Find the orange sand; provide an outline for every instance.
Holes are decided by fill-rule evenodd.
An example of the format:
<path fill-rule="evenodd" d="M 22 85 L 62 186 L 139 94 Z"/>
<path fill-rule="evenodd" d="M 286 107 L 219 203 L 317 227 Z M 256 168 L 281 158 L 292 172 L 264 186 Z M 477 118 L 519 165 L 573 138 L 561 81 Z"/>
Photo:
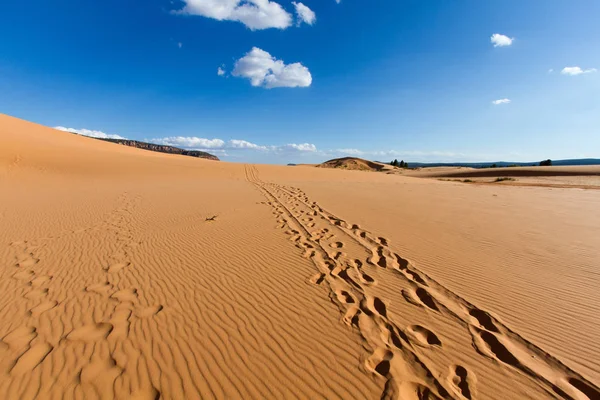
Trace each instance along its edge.
<path fill-rule="evenodd" d="M 473 185 L 393 175 L 316 168 L 232 164 L 149 152 L 80 137 L 0 115 L 0 394 L 2 398 L 274 398 L 449 398 L 454 399 L 599 398 L 600 350 L 597 339 L 600 328 L 600 233 L 599 190 Z"/>

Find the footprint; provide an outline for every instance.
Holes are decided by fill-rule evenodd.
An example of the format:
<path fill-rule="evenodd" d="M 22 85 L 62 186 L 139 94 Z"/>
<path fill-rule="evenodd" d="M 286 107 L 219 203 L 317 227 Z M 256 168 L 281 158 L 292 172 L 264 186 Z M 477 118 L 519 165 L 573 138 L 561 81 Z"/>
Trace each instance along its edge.
<path fill-rule="evenodd" d="M 398 349 L 403 349 L 404 345 L 403 343 L 411 343 L 407 335 L 403 332 L 398 330 L 392 325 L 388 324 L 387 331 L 383 331 L 387 337 L 386 341 L 388 345 L 396 347 Z"/>
<path fill-rule="evenodd" d="M 331 244 L 330 245 L 331 248 L 334 248 L 338 249 L 343 247 L 345 245 L 341 242 L 335 242 Z"/>
<path fill-rule="evenodd" d="M 116 307 L 115 311 L 111 317 L 111 322 L 113 325 L 113 329 L 110 333 L 111 338 L 127 338 L 129 334 L 130 324 L 130 318 L 132 314 L 132 310 L 127 303 L 122 303 Z"/>
<path fill-rule="evenodd" d="M 88 325 L 75 329 L 68 334 L 67 339 L 74 341 L 92 342 L 98 340 L 105 339 L 110 333 L 113 329 L 113 325 L 109 323 L 98 323 L 96 324 Z"/>
<path fill-rule="evenodd" d="M 418 283 L 424 286 L 428 286 L 427 284 L 420 275 L 415 272 L 405 269 L 403 271 L 408 279 Z"/>
<path fill-rule="evenodd" d="M 389 373 L 391 367 L 390 362 L 393 357 L 393 353 L 387 349 L 378 348 L 365 362 L 366 369 L 374 373 L 386 377 Z"/>
<path fill-rule="evenodd" d="M 34 307 L 29 310 L 30 315 L 34 317 L 38 317 L 41 314 L 47 311 L 52 309 L 58 305 L 58 301 L 45 301 Z"/>
<path fill-rule="evenodd" d="M 139 389 L 131 393 L 131 394 L 128 398 L 131 400 L 157 400 L 161 398 L 161 394 L 156 388 L 152 387 L 148 388 Z"/>
<path fill-rule="evenodd" d="M 440 396 L 438 396 L 433 392 L 431 388 L 427 386 L 417 382 L 403 381 L 398 386 L 398 397 L 396 398 L 403 399 L 427 399 L 427 400 L 431 399 L 450 398 L 447 394 L 440 393 Z M 440 390 L 439 386 L 437 389 Z"/>
<path fill-rule="evenodd" d="M 37 337 L 37 333 L 35 328 L 31 327 L 20 327 L 7 334 L 3 339 L 2 337 L 2 342 L 6 343 L 11 349 L 16 350 L 22 349 L 29 344 L 33 340 Z"/>
<path fill-rule="evenodd" d="M 156 306 L 151 306 L 141 309 L 140 310 L 136 312 L 137 317 L 140 318 L 149 318 L 154 316 L 161 312 L 164 308 L 162 305 L 154 305 Z"/>
<path fill-rule="evenodd" d="M 35 299 L 39 299 L 45 297 L 48 293 L 49 292 L 48 288 L 44 288 L 44 289 L 37 288 L 32 290 L 24 295 L 24 297 L 31 300 Z"/>
<path fill-rule="evenodd" d="M 494 323 L 492 318 L 490 314 L 479 309 L 474 308 L 469 311 L 470 315 L 476 319 L 480 326 L 489 331 L 498 333 L 499 330 Z"/>
<path fill-rule="evenodd" d="M 375 297 L 367 296 L 363 301 L 361 305 L 361 309 L 365 314 L 369 316 L 378 315 L 382 317 L 387 318 L 387 311 L 385 303 L 379 298 Z"/>
<path fill-rule="evenodd" d="M 118 300 L 122 302 L 133 302 L 137 299 L 138 295 L 137 293 L 137 289 L 126 289 L 115 292 L 110 297 Z"/>
<path fill-rule="evenodd" d="M 40 287 L 41 286 L 52 280 L 52 276 L 43 275 L 41 276 L 35 277 L 35 278 L 31 280 L 31 285 L 36 288 Z"/>
<path fill-rule="evenodd" d="M 107 282 L 96 284 L 91 285 L 85 288 L 85 291 L 99 294 L 104 295 L 106 295 L 112 290 L 113 286 L 107 280 Z"/>
<path fill-rule="evenodd" d="M 359 276 L 363 284 L 367 285 L 371 285 L 375 283 L 375 279 L 373 278 L 369 275 L 363 272 L 364 273 L 359 273 Z"/>
<path fill-rule="evenodd" d="M 127 267 L 131 265 L 131 263 L 129 262 L 123 262 L 119 263 L 113 264 L 108 267 L 105 268 L 105 270 L 109 273 L 116 273 Z"/>
<path fill-rule="evenodd" d="M 418 325 L 412 325 L 406 328 L 408 334 L 413 338 L 420 344 L 426 346 L 441 346 L 442 343 L 435 333 L 428 329 L 422 326 Z"/>
<path fill-rule="evenodd" d="M 408 260 L 403 258 L 396 254 L 394 254 L 396 258 L 396 260 L 401 270 L 405 270 L 408 268 L 409 262 Z"/>
<path fill-rule="evenodd" d="M 421 288 L 417 288 L 415 292 L 416 295 L 423 304 L 429 308 L 435 311 L 439 311 L 439 308 L 434 299 L 425 289 Z"/>
<path fill-rule="evenodd" d="M 15 279 L 23 281 L 28 281 L 35 275 L 34 271 L 30 270 L 23 270 L 14 274 L 13 277 Z"/>
<path fill-rule="evenodd" d="M 380 246 L 380 247 L 371 250 L 373 254 L 372 261 L 373 264 L 377 265 L 382 268 L 386 269 L 388 265 L 388 261 L 384 253 L 384 248 Z"/>
<path fill-rule="evenodd" d="M 361 311 L 360 308 L 355 305 L 349 307 L 343 318 L 343 321 L 346 325 L 356 327 L 354 328 L 359 328 L 359 319 Z"/>
<path fill-rule="evenodd" d="M 103 393 L 108 388 L 112 388 L 115 384 L 116 379 L 123 374 L 123 369 L 119 367 L 114 358 L 108 356 L 107 358 L 95 357 L 80 370 L 79 377 L 82 386 L 92 386 L 95 393 Z"/>
<path fill-rule="evenodd" d="M 504 363 L 514 367 L 520 368 L 522 363 L 506 348 L 494 334 L 484 330 L 480 330 L 476 328 L 471 328 L 476 330 L 475 343 L 475 347 L 483 354 L 489 357 L 494 358 Z"/>
<path fill-rule="evenodd" d="M 421 306 L 423 305 L 416 297 L 416 293 L 415 295 L 414 291 L 403 289 L 402 288 L 401 293 L 402 295 L 407 302 L 416 306 Z"/>
<path fill-rule="evenodd" d="M 317 285 L 320 285 L 323 281 L 325 278 L 325 274 L 321 273 L 317 273 L 317 274 L 313 276 L 309 279 L 310 283 Z"/>
<path fill-rule="evenodd" d="M 455 365 L 450 368 L 450 383 L 457 393 L 461 395 L 464 399 L 471 400 L 473 397 L 473 393 L 471 388 L 474 388 L 475 382 L 474 375 L 468 371 L 465 367 L 459 365 Z"/>
<path fill-rule="evenodd" d="M 22 355 L 18 358 L 10 372 L 13 375 L 18 376 L 23 375 L 32 371 L 43 362 L 43 361 L 53 349 L 53 346 L 45 342 L 39 342 L 32 346 Z"/>
<path fill-rule="evenodd" d="M 17 267 L 25 268 L 29 268 L 32 267 L 37 264 L 40 260 L 36 258 L 30 257 L 17 263 Z"/>
<path fill-rule="evenodd" d="M 344 290 L 339 290 L 335 292 L 338 299 L 341 303 L 346 304 L 352 304 L 356 303 L 356 301 L 352 295 L 348 292 Z"/>

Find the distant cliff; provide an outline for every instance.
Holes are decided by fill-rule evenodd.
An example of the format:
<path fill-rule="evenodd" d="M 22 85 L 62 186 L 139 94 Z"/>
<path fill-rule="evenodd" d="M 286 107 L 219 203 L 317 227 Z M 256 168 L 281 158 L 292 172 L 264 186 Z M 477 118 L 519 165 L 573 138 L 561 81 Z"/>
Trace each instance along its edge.
<path fill-rule="evenodd" d="M 101 140 L 114 143 L 146 150 L 164 153 L 172 154 L 176 154 L 212 160 L 219 161 L 219 158 L 211 154 L 202 151 L 192 150 L 186 150 L 172 146 L 162 145 L 155 144 L 126 139 L 98 139 Z"/>

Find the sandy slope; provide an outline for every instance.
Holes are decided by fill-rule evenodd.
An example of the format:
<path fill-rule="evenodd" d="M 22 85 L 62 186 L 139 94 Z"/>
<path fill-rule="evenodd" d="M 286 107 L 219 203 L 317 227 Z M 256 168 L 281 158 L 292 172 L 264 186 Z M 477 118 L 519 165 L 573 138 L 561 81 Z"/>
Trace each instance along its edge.
<path fill-rule="evenodd" d="M 401 172 L 398 169 L 388 164 L 385 164 L 378 162 L 371 161 L 355 157 L 345 157 L 343 158 L 333 159 L 317 165 L 315 166 L 319 168 L 327 168 L 349 170 L 354 170 L 374 172 Z"/>
<path fill-rule="evenodd" d="M 300 167 L 245 166 L 153 153 L 78 137 L 0 115 L 0 392 L 4 398 L 167 398 L 470 398 L 598 398 L 600 377 L 598 266 L 599 219 L 597 191 L 475 186 L 379 174 Z"/>
<path fill-rule="evenodd" d="M 532 186 L 552 188 L 559 188 L 600 189 L 600 166 L 555 166 L 551 167 L 521 167 L 477 169 L 460 167 L 449 167 L 423 168 L 415 170 L 406 170 L 401 172 L 407 176 L 426 178 L 434 178 L 451 181 L 463 181 L 463 183 L 490 184 L 508 186 Z M 498 177 L 504 181 L 497 182 Z"/>

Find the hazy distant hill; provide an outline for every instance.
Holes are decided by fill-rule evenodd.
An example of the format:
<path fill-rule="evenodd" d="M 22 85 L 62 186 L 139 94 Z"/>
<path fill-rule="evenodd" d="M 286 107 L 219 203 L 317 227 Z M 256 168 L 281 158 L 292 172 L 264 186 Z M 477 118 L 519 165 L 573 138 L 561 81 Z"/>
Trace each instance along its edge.
<path fill-rule="evenodd" d="M 539 166 L 540 161 L 524 162 L 508 162 L 501 161 L 497 162 L 462 163 L 430 163 L 408 162 L 410 168 L 444 167 L 459 167 L 482 168 L 488 168 L 494 165 L 498 167 L 521 166 Z M 600 159 L 593 159 L 576 159 L 556 160 L 552 160 L 552 165 L 557 166 L 591 165 L 600 165 Z"/>
<path fill-rule="evenodd" d="M 205 152 L 194 150 L 186 150 L 172 146 L 162 145 L 155 144 L 126 139 L 105 139 L 97 138 L 100 140 L 106 141 L 114 143 L 142 149 L 164 153 L 172 154 L 176 154 L 212 160 L 219 161 L 219 158 L 211 154 Z"/>

